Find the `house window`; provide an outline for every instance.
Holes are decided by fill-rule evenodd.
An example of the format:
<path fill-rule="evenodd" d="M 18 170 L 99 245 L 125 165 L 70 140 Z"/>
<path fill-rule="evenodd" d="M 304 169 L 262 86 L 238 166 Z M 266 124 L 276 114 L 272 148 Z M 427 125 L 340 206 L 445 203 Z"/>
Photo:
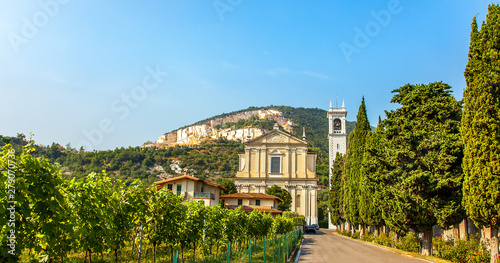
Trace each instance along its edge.
<path fill-rule="evenodd" d="M 241 206 L 242 204 L 242 199 L 238 199 L 237 202 L 238 202 L 238 206 Z"/>
<path fill-rule="evenodd" d="M 337 150 L 341 149 L 340 148 L 340 145 L 338 143 L 337 145 Z"/>
<path fill-rule="evenodd" d="M 169 190 L 173 191 L 173 185 L 172 184 L 168 184 L 167 187 Z"/>
<path fill-rule="evenodd" d="M 270 158 L 271 163 L 270 168 L 270 173 L 281 173 L 282 159 L 282 157 L 278 156 L 275 157 L 273 156 L 271 157 Z"/>
<path fill-rule="evenodd" d="M 201 187 L 201 191 L 203 194 L 204 190 L 203 187 Z"/>
<path fill-rule="evenodd" d="M 256 206 L 260 206 L 260 200 L 256 200 L 255 203 Z"/>
<path fill-rule="evenodd" d="M 177 195 L 180 195 L 181 194 L 182 186 L 183 185 L 179 184 L 177 186 Z"/>

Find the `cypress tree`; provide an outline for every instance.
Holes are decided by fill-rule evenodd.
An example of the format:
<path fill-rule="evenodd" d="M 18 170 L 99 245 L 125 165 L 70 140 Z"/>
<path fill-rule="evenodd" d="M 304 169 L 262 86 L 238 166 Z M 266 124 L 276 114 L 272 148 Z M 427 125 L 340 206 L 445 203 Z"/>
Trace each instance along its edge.
<path fill-rule="evenodd" d="M 343 177 L 344 157 L 339 153 L 337 153 L 332 169 L 331 185 L 329 193 L 328 204 L 330 216 L 331 223 L 338 226 L 345 222 L 345 218 L 343 212 L 343 202 L 342 204 L 343 198 L 342 199 L 343 192 L 342 183 Z"/>
<path fill-rule="evenodd" d="M 422 255 L 430 255 L 432 247 L 432 226 L 437 225 L 446 228 L 462 220 L 465 213 L 461 206 L 463 177 L 461 163 L 463 156 L 459 130 L 461 114 L 461 104 L 455 100 L 451 93 L 451 86 L 440 82 L 424 85 L 406 85 L 392 92 L 396 93 L 390 102 L 402 104 L 400 108 L 386 113 L 387 118 L 384 122 L 385 133 L 385 140 L 387 144 L 388 172 L 381 178 L 388 210 L 385 214 L 384 219 L 391 229 L 397 231 L 401 234 L 411 229 L 424 234 Z"/>
<path fill-rule="evenodd" d="M 464 115 L 462 121 L 461 131 L 464 144 L 464 157 L 463 168 L 465 176 L 463 192 L 464 196 L 463 204 L 468 214 L 479 227 L 490 227 L 491 262 L 498 262 L 498 229 L 500 225 L 500 96 L 500 7 L 493 4 L 489 6 L 486 20 L 479 31 L 475 17 L 473 18 L 468 63 L 464 74 L 466 79 L 467 87 L 464 92 Z"/>
<path fill-rule="evenodd" d="M 374 226 L 378 229 L 384 224 L 382 217 L 382 208 L 385 204 L 379 199 L 380 195 L 380 191 L 384 186 L 382 185 L 378 186 L 375 179 L 384 173 L 384 165 L 385 155 L 384 157 L 385 146 L 383 143 L 383 129 L 380 117 L 379 118 L 379 123 L 375 132 L 368 134 L 366 141 L 366 149 L 363 157 L 362 176 L 360 186 L 361 191 L 360 196 L 360 202 L 359 206 L 360 210 L 360 217 L 367 225 Z"/>
<path fill-rule="evenodd" d="M 363 157 L 365 150 L 365 142 L 367 135 L 371 133 L 370 125 L 367 116 L 364 96 L 358 111 L 354 132 L 353 130 L 349 136 L 345 167 L 344 194 L 344 210 L 348 222 L 355 225 L 360 224 L 364 224 L 360 218 L 359 209 L 360 182 Z"/>

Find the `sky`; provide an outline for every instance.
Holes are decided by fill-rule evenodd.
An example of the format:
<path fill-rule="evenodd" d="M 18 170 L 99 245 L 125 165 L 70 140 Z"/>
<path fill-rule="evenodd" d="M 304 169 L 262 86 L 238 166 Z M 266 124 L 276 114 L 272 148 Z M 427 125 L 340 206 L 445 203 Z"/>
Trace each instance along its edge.
<path fill-rule="evenodd" d="M 424 0 L 317 0 L 313 1 L 215 0 L 204 1 L 182 0 L 119 1 L 77 0 L 5 0 L 0 3 L 0 135 L 13 136 L 32 133 L 37 144 L 48 145 L 55 143 L 88 150 L 102 150 L 141 145 L 147 141 L 154 141 L 162 134 L 213 116 L 254 106 L 284 105 L 296 107 L 328 109 L 329 103 L 344 102 L 348 111 L 348 120 L 355 120 L 358 108 L 364 95 L 370 124 L 376 126 L 379 116 L 385 117 L 384 111 L 397 108 L 398 104 L 391 104 L 392 91 L 408 83 L 417 84 L 442 81 L 452 86 L 454 95 L 459 101 L 466 86 L 463 74 L 467 60 L 471 22 L 475 14 L 481 23 L 485 18 L 489 1 L 451 0 L 430 1 Z"/>

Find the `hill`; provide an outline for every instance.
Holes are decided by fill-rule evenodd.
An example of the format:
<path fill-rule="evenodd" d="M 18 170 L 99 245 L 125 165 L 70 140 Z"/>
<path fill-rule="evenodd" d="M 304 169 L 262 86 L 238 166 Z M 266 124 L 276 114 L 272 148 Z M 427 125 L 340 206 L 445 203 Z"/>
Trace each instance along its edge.
<path fill-rule="evenodd" d="M 186 172 L 194 176 L 212 181 L 233 177 L 238 169 L 238 153 L 244 151 L 244 147 L 240 139 L 231 140 L 224 136 L 213 138 L 209 136 L 200 136 L 194 143 L 164 147 L 139 147 L 117 148 L 113 150 L 88 152 L 57 144 L 44 146 L 40 145 L 36 146 L 36 150 L 33 154 L 37 156 L 43 156 L 52 162 L 60 165 L 66 178 L 79 178 L 85 176 L 91 172 L 100 172 L 104 170 L 109 174 L 128 183 L 138 179 L 146 186 L 159 179 L 177 175 Z M 225 130 L 228 134 L 242 129 L 247 131 L 270 130 L 275 123 L 281 123 L 286 131 L 297 137 L 302 138 L 302 127 L 306 130 L 307 139 L 310 143 L 310 151 L 318 153 L 317 172 L 320 185 L 326 185 L 328 181 L 328 141 L 327 137 L 328 129 L 327 111 L 321 109 L 295 108 L 287 106 L 270 106 L 257 108 L 253 107 L 242 110 L 216 116 L 179 129 L 173 132 L 211 123 L 210 127 Z M 16 137 L 8 138 L 15 145 L 16 151 L 20 151 L 22 146 L 28 143 L 24 135 L 20 134 Z M 354 122 L 347 122 L 348 133 L 354 129 Z M 258 116 L 259 111 L 264 115 Z M 1 139 L 0 146 L 4 146 Z"/>

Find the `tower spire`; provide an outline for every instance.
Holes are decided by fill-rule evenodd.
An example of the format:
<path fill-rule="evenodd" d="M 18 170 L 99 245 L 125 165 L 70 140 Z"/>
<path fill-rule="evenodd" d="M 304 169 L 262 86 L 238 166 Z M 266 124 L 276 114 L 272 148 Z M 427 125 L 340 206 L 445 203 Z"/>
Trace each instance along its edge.
<path fill-rule="evenodd" d="M 302 138 L 305 142 L 306 138 L 305 127 L 303 127 L 303 134 Z"/>

